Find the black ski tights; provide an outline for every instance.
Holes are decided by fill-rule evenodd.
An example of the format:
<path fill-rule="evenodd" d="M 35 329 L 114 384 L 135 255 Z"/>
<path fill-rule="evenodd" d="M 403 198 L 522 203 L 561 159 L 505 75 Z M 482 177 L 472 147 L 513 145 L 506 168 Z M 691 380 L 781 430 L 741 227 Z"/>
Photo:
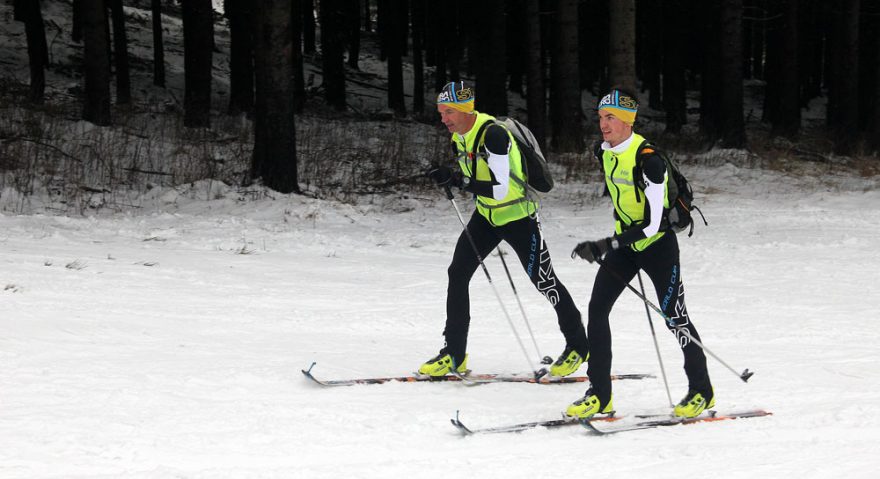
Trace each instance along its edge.
<path fill-rule="evenodd" d="M 675 234 L 668 233 L 640 253 L 626 247 L 612 251 L 605 258 L 596 276 L 589 305 L 587 333 L 590 341 L 590 357 L 588 363 L 588 373 L 593 391 L 603 404 L 607 404 L 611 394 L 610 372 L 612 357 L 609 315 L 613 305 L 626 287 L 623 281 L 630 282 L 640 270 L 644 270 L 654 285 L 660 308 L 676 325 L 683 325 L 694 338 L 700 340 L 696 329 L 690 320 L 685 305 L 681 275 L 678 243 Z M 711 388 L 703 350 L 682 334 L 674 333 L 684 355 L 684 367 L 689 383 L 689 388 L 706 394 Z M 675 329 L 667 324 L 671 332 Z"/>
<path fill-rule="evenodd" d="M 553 306 L 557 314 L 559 327 L 566 339 L 566 344 L 582 352 L 588 349 L 586 336 L 580 314 L 567 290 L 554 273 L 549 253 L 542 237 L 538 221 L 528 217 L 500 226 L 492 226 L 480 213 L 474 212 L 467 226 L 480 257 L 485 261 L 488 255 L 504 240 L 514 250 L 531 281 Z M 447 351 L 459 364 L 464 358 L 470 321 L 469 302 L 469 284 L 479 265 L 479 261 L 464 230 L 457 241 L 452 261 L 448 269 L 447 320 L 444 332 Z M 495 275 L 493 279 L 500 292 L 507 282 L 506 278 Z"/>

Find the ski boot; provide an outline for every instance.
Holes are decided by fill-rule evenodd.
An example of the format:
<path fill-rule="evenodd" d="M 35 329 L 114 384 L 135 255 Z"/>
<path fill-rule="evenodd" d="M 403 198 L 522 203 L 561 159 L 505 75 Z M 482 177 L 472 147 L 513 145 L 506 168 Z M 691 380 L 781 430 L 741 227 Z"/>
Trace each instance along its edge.
<path fill-rule="evenodd" d="M 465 355 L 464 359 L 460 365 L 456 365 L 453 357 L 442 349 L 438 355 L 421 365 L 418 370 L 419 374 L 427 376 L 436 377 L 444 376 L 454 370 L 460 374 L 466 374 L 467 370 L 467 360 L 469 356 Z"/>
<path fill-rule="evenodd" d="M 692 418 L 700 415 L 702 412 L 715 406 L 714 390 L 711 388 L 708 394 L 701 393 L 694 390 L 690 390 L 680 403 L 674 407 L 674 415 L 681 418 Z"/>
<path fill-rule="evenodd" d="M 565 349 L 556 361 L 550 368 L 549 374 L 552 376 L 561 377 L 567 376 L 575 373 L 578 369 L 589 357 L 589 352 L 583 355 L 573 348 L 567 346 Z"/>
<path fill-rule="evenodd" d="M 603 405 L 597 395 L 594 393 L 592 387 L 586 392 L 584 397 L 571 404 L 566 410 L 565 415 L 571 417 L 575 417 L 581 419 L 587 419 L 597 414 L 609 414 L 613 412 L 613 394 L 609 399 L 607 403 Z"/>

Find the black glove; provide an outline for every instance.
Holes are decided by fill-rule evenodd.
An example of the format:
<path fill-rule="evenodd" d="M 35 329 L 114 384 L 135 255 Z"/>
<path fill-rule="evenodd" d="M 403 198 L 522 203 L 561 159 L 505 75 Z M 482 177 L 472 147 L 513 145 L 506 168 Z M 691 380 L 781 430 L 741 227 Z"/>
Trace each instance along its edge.
<path fill-rule="evenodd" d="M 574 259 L 577 255 L 591 263 L 601 259 L 610 251 L 617 248 L 617 241 L 612 238 L 606 238 L 596 241 L 587 241 L 579 243 L 573 250 L 571 256 Z"/>
<path fill-rule="evenodd" d="M 441 166 L 433 165 L 426 171 L 425 175 L 432 180 L 439 186 L 443 187 L 447 186 L 453 186 L 461 188 L 463 184 L 463 177 L 462 173 L 458 171 L 454 171 L 450 168 L 446 166 Z"/>
<path fill-rule="evenodd" d="M 452 171 L 449 167 L 445 166 L 431 165 L 425 173 L 425 175 L 433 181 L 439 186 L 446 186 L 450 181 L 452 177 Z"/>

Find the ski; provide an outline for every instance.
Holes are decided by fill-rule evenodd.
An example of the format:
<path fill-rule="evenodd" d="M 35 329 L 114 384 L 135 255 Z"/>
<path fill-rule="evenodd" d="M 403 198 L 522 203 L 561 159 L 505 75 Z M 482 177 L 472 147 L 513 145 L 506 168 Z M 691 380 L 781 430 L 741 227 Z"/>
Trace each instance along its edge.
<path fill-rule="evenodd" d="M 461 422 L 459 415 L 459 411 L 456 411 L 456 417 L 450 420 L 453 425 L 464 435 L 504 433 L 515 433 L 537 428 L 555 428 L 576 425 L 580 422 L 575 418 L 564 416 L 558 419 L 544 420 L 509 425 L 481 428 L 478 429 L 470 428 Z M 592 419 L 595 421 L 603 421 L 607 422 L 616 421 L 621 418 L 614 416 L 613 412 L 608 415 Z"/>
<path fill-rule="evenodd" d="M 592 433 L 599 435 L 606 435 L 638 430 L 649 429 L 658 427 L 682 425 L 748 418 L 760 417 L 772 415 L 771 412 L 763 410 L 750 410 L 747 411 L 719 414 L 715 411 L 709 411 L 708 414 L 692 418 L 687 418 L 667 417 L 660 419 L 645 420 L 629 424 L 622 424 L 609 427 L 597 427 L 594 423 L 595 419 L 588 419 L 580 420 L 580 423 Z"/>
<path fill-rule="evenodd" d="M 459 382 L 469 385 L 509 382 L 514 383 L 553 384 L 579 383 L 588 381 L 587 376 L 565 377 L 546 377 L 536 378 L 531 374 L 474 374 L 469 371 L 465 374 L 451 375 L 436 377 L 414 374 L 407 376 L 358 378 L 348 379 L 322 380 L 314 376 L 312 370 L 316 363 L 314 361 L 309 368 L 301 370 L 304 376 L 320 386 L 333 387 L 372 384 L 381 384 L 391 382 Z M 612 380 L 629 380 L 653 378 L 652 374 L 621 374 L 612 376 Z"/>

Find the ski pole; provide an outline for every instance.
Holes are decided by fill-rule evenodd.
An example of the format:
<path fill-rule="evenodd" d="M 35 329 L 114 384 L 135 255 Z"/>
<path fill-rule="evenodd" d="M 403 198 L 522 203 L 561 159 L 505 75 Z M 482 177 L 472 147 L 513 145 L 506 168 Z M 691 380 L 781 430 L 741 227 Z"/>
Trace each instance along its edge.
<path fill-rule="evenodd" d="M 519 345 L 526 359 L 530 369 L 532 369 L 532 364 L 525 346 L 518 333 L 499 293 L 486 267 L 477 247 L 475 242 L 468 229 L 461 213 L 454 199 L 454 196 L 447 184 L 444 188 L 447 196 L 455 210 L 464 232 L 470 243 L 477 259 L 495 295 Z M 537 380 L 547 372 L 543 368 L 539 370 L 532 370 Z"/>
<path fill-rule="evenodd" d="M 665 320 L 667 324 L 673 327 L 676 331 L 681 333 L 688 337 L 691 341 L 737 376 L 745 383 L 754 373 L 746 369 L 740 374 L 718 356 L 706 347 L 689 332 L 686 328 L 675 324 L 666 314 L 626 281 L 615 271 L 611 268 L 607 267 L 601 259 L 596 258 L 597 263 L 601 266 L 605 266 L 607 271 L 616 278 L 641 299 L 648 306 L 656 312 Z"/>
<path fill-rule="evenodd" d="M 645 303 L 645 309 L 653 341 L 657 355 L 665 388 L 670 405 L 670 407 L 674 407 L 674 403 L 671 396 L 665 369 L 660 352 L 658 342 L 648 306 Z M 642 278 L 640 272 L 637 273 L 642 296 L 645 296 Z"/>
<path fill-rule="evenodd" d="M 501 260 L 504 269 L 509 281 L 518 305 L 538 356 L 542 358 L 542 364 L 551 364 L 553 360 L 551 357 L 541 355 L 540 350 L 526 313 L 522 304 L 513 280 L 505 260 L 504 258 L 504 254 L 499 244 L 498 249 L 498 254 Z"/>

